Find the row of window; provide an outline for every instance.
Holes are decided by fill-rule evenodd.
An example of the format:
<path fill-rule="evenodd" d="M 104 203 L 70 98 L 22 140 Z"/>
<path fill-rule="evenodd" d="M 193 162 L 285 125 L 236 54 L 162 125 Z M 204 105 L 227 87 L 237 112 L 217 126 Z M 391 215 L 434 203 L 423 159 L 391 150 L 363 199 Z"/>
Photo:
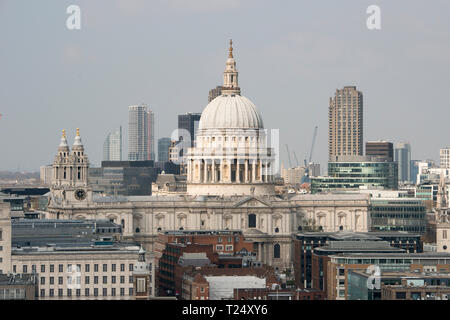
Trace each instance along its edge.
<path fill-rule="evenodd" d="M 81 264 L 68 264 L 65 272 L 81 272 L 82 268 Z M 84 264 L 84 272 L 91 272 L 91 264 Z M 50 263 L 49 268 L 49 272 L 51 273 L 55 272 L 55 265 Z M 99 272 L 99 264 L 93 264 L 93 272 Z M 102 264 L 102 272 L 108 272 L 108 264 Z M 22 265 L 22 273 L 28 273 L 28 265 Z M 46 265 L 42 264 L 40 266 L 40 272 L 42 273 L 46 272 Z M 64 265 L 59 263 L 58 268 L 58 272 L 64 272 Z M 111 264 L 111 272 L 116 272 L 117 268 L 116 264 Z M 125 264 L 120 264 L 120 272 L 125 272 L 126 270 Z M 37 272 L 36 265 L 31 265 L 31 272 Z M 131 273 L 133 270 L 133 264 L 129 264 L 128 269 Z M 17 274 L 17 266 L 13 264 L 13 272 Z"/>
<path fill-rule="evenodd" d="M 64 289 L 58 289 L 55 293 L 55 289 L 48 289 L 48 297 L 55 297 L 56 292 L 58 297 L 64 297 Z M 81 289 L 66 289 L 66 297 L 70 297 L 74 296 L 79 297 L 81 296 Z M 90 288 L 84 288 L 84 296 L 87 297 L 91 295 L 91 291 Z M 101 289 L 102 296 L 108 296 L 108 289 L 106 288 Z M 93 288 L 93 296 L 99 296 L 99 288 Z M 117 296 L 116 288 L 111 288 L 110 293 L 111 296 Z M 120 288 L 119 293 L 120 296 L 125 296 L 126 288 Z M 40 297 L 46 297 L 46 293 L 47 293 L 45 289 L 40 289 Z M 131 296 L 133 295 L 133 288 L 128 288 L 128 295 Z"/>
<path fill-rule="evenodd" d="M 69 284 L 75 283 L 77 284 L 81 284 L 81 276 L 68 276 L 66 277 L 68 285 Z M 55 284 L 55 277 L 49 277 L 48 280 L 48 284 L 52 285 Z M 64 283 L 64 277 L 59 276 L 61 277 L 58 277 L 58 285 L 63 285 Z M 41 285 L 45 285 L 47 280 L 46 279 L 48 278 L 44 277 L 40 277 L 40 283 Z M 90 276 L 85 276 L 84 280 L 84 284 L 90 284 L 90 280 L 91 280 Z M 104 284 L 108 284 L 108 277 L 103 275 L 102 279 L 102 283 Z M 98 284 L 99 282 L 99 277 L 94 275 L 93 280 L 93 284 Z M 117 283 L 117 277 L 115 276 L 111 276 L 111 284 L 113 284 Z M 121 284 L 125 283 L 125 276 L 120 276 L 119 280 Z M 129 280 L 128 281 L 129 283 L 133 283 L 133 276 L 129 276 Z"/>

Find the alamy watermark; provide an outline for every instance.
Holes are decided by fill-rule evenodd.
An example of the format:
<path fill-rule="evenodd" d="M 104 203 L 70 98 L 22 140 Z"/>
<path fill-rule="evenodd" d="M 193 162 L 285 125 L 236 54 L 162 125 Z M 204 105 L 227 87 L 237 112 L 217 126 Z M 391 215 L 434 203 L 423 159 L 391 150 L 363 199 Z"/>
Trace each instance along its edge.
<path fill-rule="evenodd" d="M 371 5 L 367 8 L 366 13 L 369 14 L 369 15 L 366 22 L 366 25 L 369 30 L 381 30 L 381 10 L 379 6 L 377 5 Z"/>
<path fill-rule="evenodd" d="M 79 6 L 77 5 L 71 5 L 67 7 L 66 12 L 69 16 L 66 21 L 66 25 L 67 29 L 72 30 L 80 30 L 81 28 L 81 10 Z"/>

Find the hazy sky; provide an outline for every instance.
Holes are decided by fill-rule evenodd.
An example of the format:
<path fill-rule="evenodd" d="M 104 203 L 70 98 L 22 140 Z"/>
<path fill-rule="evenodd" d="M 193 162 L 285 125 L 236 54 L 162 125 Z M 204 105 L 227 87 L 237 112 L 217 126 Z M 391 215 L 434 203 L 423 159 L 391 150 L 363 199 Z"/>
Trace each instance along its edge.
<path fill-rule="evenodd" d="M 128 106 L 144 102 L 155 112 L 156 138 L 170 135 L 177 125 L 177 115 L 186 112 L 201 112 L 206 105 L 209 89 L 221 84 L 229 38 L 233 39 L 242 94 L 254 102 L 263 117 L 265 128 L 280 128 L 281 159 L 287 161 L 285 143 L 296 153 L 300 163 L 309 150 L 314 126 L 319 127 L 313 159 L 324 167 L 327 160 L 328 103 L 335 90 L 346 85 L 356 85 L 364 94 L 364 141 L 382 139 L 394 142 L 409 141 L 412 145 L 412 159 L 439 158 L 439 148 L 450 144 L 450 108 L 448 96 L 450 85 L 450 0 L 418 1 L 409 0 L 273 1 L 251 0 L 126 0 L 46 1 L 0 0 L 0 166 L 0 170 L 38 170 L 39 166 L 52 163 L 64 127 L 71 146 L 78 126 L 92 166 L 98 166 L 101 162 L 103 142 L 108 132 L 122 124 L 124 135 L 124 157 L 127 157 Z M 366 9 L 371 3 L 381 7 L 381 30 L 368 30 L 366 26 Z M 81 7 L 81 30 L 68 30 L 66 7 L 75 3 Z"/>

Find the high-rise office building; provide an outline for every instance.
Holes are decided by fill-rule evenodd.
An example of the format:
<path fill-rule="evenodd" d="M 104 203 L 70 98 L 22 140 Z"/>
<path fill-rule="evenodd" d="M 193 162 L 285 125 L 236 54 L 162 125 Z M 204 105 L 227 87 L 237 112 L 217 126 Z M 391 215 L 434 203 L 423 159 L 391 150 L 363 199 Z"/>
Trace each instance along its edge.
<path fill-rule="evenodd" d="M 356 86 L 346 86 L 342 89 L 337 89 L 334 98 L 330 98 L 329 111 L 329 159 L 331 160 L 337 156 L 363 156 L 363 96 L 362 92 L 356 90 Z"/>
<path fill-rule="evenodd" d="M 149 113 L 146 105 L 142 104 L 138 105 L 129 106 L 129 124 L 128 147 L 128 160 L 133 161 L 139 161 L 148 160 L 149 154 L 149 122 L 148 118 Z"/>
<path fill-rule="evenodd" d="M 366 156 L 379 156 L 384 157 L 388 160 L 386 161 L 392 162 L 393 160 L 393 143 L 384 141 L 368 141 L 370 142 L 366 142 Z"/>
<path fill-rule="evenodd" d="M 171 143 L 171 139 L 167 137 L 163 137 L 163 138 L 158 139 L 158 161 L 161 162 L 165 162 L 169 161 L 169 150 Z"/>
<path fill-rule="evenodd" d="M 448 147 L 440 149 L 440 167 L 443 168 L 450 168 L 450 147 Z"/>
<path fill-rule="evenodd" d="M 222 93 L 222 86 L 218 86 L 215 88 L 210 90 L 209 92 L 208 99 L 208 103 L 209 103 L 217 97 L 221 95 Z"/>
<path fill-rule="evenodd" d="M 188 131 L 190 135 L 191 143 L 192 148 L 194 145 L 194 141 L 196 138 L 196 134 L 199 122 L 201 117 L 201 113 L 190 113 L 192 112 L 181 115 L 178 115 L 178 130 L 183 129 Z"/>
<path fill-rule="evenodd" d="M 104 142 L 103 149 L 103 161 L 122 161 L 122 128 L 120 125 L 119 129 L 109 133 L 106 138 Z"/>
<path fill-rule="evenodd" d="M 155 123 L 154 119 L 155 115 L 154 114 L 150 109 L 147 114 L 147 119 L 148 123 L 147 126 L 148 134 L 147 132 L 148 140 L 148 151 L 147 160 L 151 160 L 155 161 L 155 138 L 154 140 L 155 132 L 154 127 L 155 127 L 154 123 Z"/>
<path fill-rule="evenodd" d="M 396 143 L 394 151 L 394 161 L 398 163 L 398 182 L 411 182 L 411 148 L 409 143 Z"/>

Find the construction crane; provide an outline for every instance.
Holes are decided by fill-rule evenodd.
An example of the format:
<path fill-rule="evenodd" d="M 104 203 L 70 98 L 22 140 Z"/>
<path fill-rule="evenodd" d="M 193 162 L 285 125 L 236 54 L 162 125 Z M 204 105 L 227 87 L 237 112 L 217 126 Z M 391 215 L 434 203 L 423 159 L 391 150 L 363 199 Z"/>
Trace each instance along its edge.
<path fill-rule="evenodd" d="M 313 135 L 309 156 L 307 155 L 304 160 L 305 170 L 305 174 L 302 180 L 302 183 L 306 182 L 310 182 L 309 171 L 310 168 L 309 167 L 311 163 L 312 159 L 312 156 L 314 148 L 316 138 L 317 134 L 318 126 L 315 126 L 314 130 Z M 308 162 L 307 160 L 308 158 Z"/>
<path fill-rule="evenodd" d="M 297 168 L 299 165 L 299 164 L 295 151 L 293 153 L 294 155 L 294 159 L 295 157 Z"/>
<path fill-rule="evenodd" d="M 287 143 L 286 146 L 287 152 L 289 164 L 289 168 L 292 168 L 291 160 L 289 150 Z"/>

